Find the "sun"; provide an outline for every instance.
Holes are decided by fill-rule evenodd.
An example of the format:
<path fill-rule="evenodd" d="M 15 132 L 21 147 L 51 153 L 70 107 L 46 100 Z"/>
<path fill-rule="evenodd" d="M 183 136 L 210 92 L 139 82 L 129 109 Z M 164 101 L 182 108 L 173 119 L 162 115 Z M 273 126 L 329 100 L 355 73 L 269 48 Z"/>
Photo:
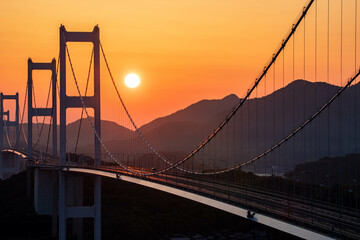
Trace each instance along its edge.
<path fill-rule="evenodd" d="M 129 73 L 131 74 L 126 75 L 125 79 L 125 83 L 127 87 L 132 88 L 136 88 L 140 83 L 140 79 L 138 75 L 134 73 Z"/>

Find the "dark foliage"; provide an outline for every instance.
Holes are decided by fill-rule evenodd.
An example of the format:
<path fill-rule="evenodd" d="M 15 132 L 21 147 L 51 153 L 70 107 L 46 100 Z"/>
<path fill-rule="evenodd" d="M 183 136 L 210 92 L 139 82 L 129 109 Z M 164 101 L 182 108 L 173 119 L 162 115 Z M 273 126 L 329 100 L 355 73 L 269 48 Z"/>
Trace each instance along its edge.
<path fill-rule="evenodd" d="M 216 209 L 162 192 L 113 179 L 102 178 L 102 239 L 168 239 L 176 233 L 180 233 L 187 236 L 191 236 L 195 234 L 212 235 L 226 231 L 237 231 L 241 232 L 260 231 L 267 232 L 267 239 L 290 239 L 290 236 L 266 227 Z M 1 239 L 51 239 L 51 216 L 37 216 L 34 210 L 32 199 L 26 198 L 26 172 L 23 172 L 4 181 L 0 181 L 0 215 Z M 88 175 L 85 179 L 85 202 L 89 204 L 92 200 L 92 177 Z M 92 222 L 89 218 L 84 223 L 84 239 L 92 238 Z M 68 231 L 71 235 L 71 219 L 68 223 Z M 77 239 L 70 235 L 68 239 Z"/>

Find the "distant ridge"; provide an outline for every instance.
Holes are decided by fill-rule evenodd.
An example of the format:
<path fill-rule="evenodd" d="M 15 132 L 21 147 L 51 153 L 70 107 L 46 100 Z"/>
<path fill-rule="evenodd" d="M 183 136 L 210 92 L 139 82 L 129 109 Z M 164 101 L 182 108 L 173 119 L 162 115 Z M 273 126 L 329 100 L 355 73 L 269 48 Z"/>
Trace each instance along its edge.
<path fill-rule="evenodd" d="M 152 129 L 160 126 L 167 122 L 173 122 L 171 121 L 180 122 L 193 122 L 202 123 L 206 122 L 210 119 L 215 117 L 219 112 L 228 111 L 240 100 L 235 94 L 231 94 L 221 99 L 206 100 L 202 100 L 191 105 L 181 110 L 179 110 L 169 115 L 162 117 L 156 119 L 147 124 L 143 125 L 140 129 L 143 133 L 145 133 Z"/>
<path fill-rule="evenodd" d="M 327 100 L 329 96 L 333 96 L 340 88 L 323 82 L 313 83 L 299 79 L 264 97 L 248 99 L 236 119 L 237 129 L 242 129 L 242 139 L 235 139 L 239 149 L 243 149 L 238 158 L 244 161 L 266 149 L 274 142 L 280 141 L 296 127 L 303 123 L 308 117 L 316 112 Z M 235 94 L 231 94 L 221 99 L 202 100 L 166 116 L 158 118 L 140 127 L 140 130 L 155 149 L 165 152 L 177 152 L 188 153 L 201 143 L 225 118 L 240 100 Z M 360 111 L 353 111 L 356 101 L 360 107 L 360 84 L 348 88 L 341 96 L 342 100 L 333 102 L 329 109 L 323 112 L 316 121 L 309 126 L 304 133 L 307 154 L 306 159 L 310 161 L 326 156 L 333 157 L 353 153 L 355 148 L 353 139 L 360 139 L 360 133 L 349 132 L 349 125 L 357 124 L 360 128 Z M 129 151 L 131 143 L 144 144 L 135 132 L 113 122 L 102 120 L 102 139 L 112 153 L 122 153 Z M 289 163 L 289 167 L 293 167 L 296 163 L 303 162 L 305 158 L 302 153 L 302 140 L 301 136 L 293 138 L 291 144 L 301 147 L 289 147 L 281 160 Z M 93 132 L 87 120 L 84 120 L 77 153 L 85 153 L 92 152 L 94 139 Z M 68 145 L 73 147 L 76 139 L 79 120 L 69 124 L 67 130 Z M 317 131 L 320 135 L 319 139 L 314 139 L 311 133 Z M 342 136 L 340 136 L 339 120 L 343 123 Z M 46 142 L 47 133 L 46 131 L 41 141 Z M 343 114 L 340 119 L 339 109 L 343 109 Z M 275 161 L 274 157 L 269 156 L 268 161 Z M 328 137 L 330 146 L 321 143 L 328 142 Z M 328 127 L 327 118 L 328 114 L 330 119 Z M 36 136 L 36 127 L 32 127 Z M 330 135 L 326 135 L 329 127 Z M 259 136 L 255 137 L 255 132 L 258 132 Z M 143 151 L 149 151 L 145 146 Z M 265 112 L 267 121 L 265 126 Z M 43 129 L 48 129 L 47 124 Z M 75 150 L 70 148 L 70 152 Z M 314 152 L 318 152 L 315 157 Z"/>

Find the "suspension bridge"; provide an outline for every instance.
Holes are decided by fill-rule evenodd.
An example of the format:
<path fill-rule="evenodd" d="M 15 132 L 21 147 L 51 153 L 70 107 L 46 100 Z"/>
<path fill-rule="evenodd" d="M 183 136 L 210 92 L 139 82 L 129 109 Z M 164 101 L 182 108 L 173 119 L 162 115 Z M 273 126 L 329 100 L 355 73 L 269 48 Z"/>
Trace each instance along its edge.
<path fill-rule="evenodd" d="M 145 130 L 137 126 L 122 98 L 112 74 L 110 65 L 100 40 L 100 29 L 96 25 L 92 32 L 70 32 L 61 24 L 59 31 L 59 57 L 49 62 L 34 62 L 29 58 L 25 97 L 20 114 L 19 95 L 6 95 L 1 92 L 0 107 L 0 178 L 4 179 L 13 174 L 26 169 L 28 173 L 28 189 L 33 191 L 35 209 L 38 214 L 53 215 L 53 234 L 64 240 L 67 236 L 67 223 L 70 218 L 77 227 L 78 238 L 82 237 L 82 218 L 94 218 L 94 239 L 101 239 L 101 177 L 108 177 L 160 190 L 211 206 L 305 239 L 329 239 L 333 238 L 360 239 L 360 191 L 359 110 L 360 100 L 358 54 L 358 9 L 357 0 L 345 5 L 343 1 L 310 0 L 304 7 L 272 56 L 253 83 L 244 93 L 236 105 L 222 111 L 222 119 L 204 140 L 190 150 L 166 151 L 158 142 L 153 143 Z M 92 42 L 87 79 L 79 79 L 71 57 L 70 42 Z M 33 71 L 52 71 L 45 108 L 38 107 L 35 94 L 36 79 L 33 79 Z M 101 109 L 110 105 L 114 115 L 112 120 L 130 131 L 113 130 L 111 140 L 101 132 Z M 90 175 L 94 178 L 92 206 L 84 206 L 83 175 Z M 68 133 L 67 115 L 72 108 L 79 110 L 79 122 L 76 133 Z M 102 96 L 100 88 L 105 80 L 112 85 L 112 99 Z M 91 133 L 91 147 L 84 146 L 84 129 Z M 102 58 L 108 75 L 100 80 L 100 64 Z M 5 101 L 16 101 L 15 109 L 4 110 Z M 73 85 L 78 95 L 69 96 L 67 85 Z M 344 7 L 350 8 L 352 15 L 344 15 Z M 15 121 L 10 120 L 11 111 L 15 112 Z M 31 173 L 34 180 L 34 189 L 31 190 Z M 28 122 L 24 123 L 25 110 L 27 110 Z M 171 138 L 175 143 L 182 144 L 179 140 Z"/>

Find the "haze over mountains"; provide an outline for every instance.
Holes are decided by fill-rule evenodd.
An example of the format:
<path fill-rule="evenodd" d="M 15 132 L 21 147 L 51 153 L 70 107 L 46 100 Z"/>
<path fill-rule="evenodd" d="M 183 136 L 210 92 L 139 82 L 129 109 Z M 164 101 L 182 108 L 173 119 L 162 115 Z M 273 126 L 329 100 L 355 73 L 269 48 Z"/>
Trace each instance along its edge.
<path fill-rule="evenodd" d="M 313 83 L 301 80 L 297 80 L 265 97 L 249 99 L 237 114 L 235 118 L 228 128 L 232 131 L 242 132 L 239 134 L 228 134 L 229 142 L 237 143 L 231 146 L 238 149 L 235 153 L 237 159 L 244 161 L 262 152 L 284 138 L 313 114 L 326 102 L 328 98 L 334 95 L 340 88 L 326 83 Z M 356 111 L 356 107 L 360 106 L 360 91 L 359 84 L 346 89 L 340 98 L 332 103 L 329 109 L 324 111 L 317 120 L 308 125 L 304 132 L 299 134 L 276 152 L 266 159 L 276 165 L 281 161 L 290 168 L 299 163 L 306 161 L 313 161 L 323 156 L 342 156 L 359 150 L 355 148 L 356 139 L 360 141 L 360 134 L 351 132 L 355 124 L 360 127 L 360 111 Z M 159 151 L 168 152 L 189 153 L 205 139 L 219 124 L 240 100 L 236 95 L 232 94 L 218 100 L 202 100 L 170 115 L 158 118 L 143 126 L 139 129 L 153 147 Z M 102 121 L 102 140 L 112 153 L 122 153 L 140 150 L 132 148 L 133 145 L 143 145 L 140 151 L 150 152 L 137 133 L 113 122 L 107 121 Z M 94 134 L 87 119 L 83 119 L 79 143 L 77 153 L 86 153 L 93 152 Z M 69 151 L 73 152 L 77 135 L 80 120 L 68 124 L 67 133 Z M 46 143 L 48 126 L 45 124 L 41 142 Z M 33 135 L 37 135 L 35 125 Z"/>

